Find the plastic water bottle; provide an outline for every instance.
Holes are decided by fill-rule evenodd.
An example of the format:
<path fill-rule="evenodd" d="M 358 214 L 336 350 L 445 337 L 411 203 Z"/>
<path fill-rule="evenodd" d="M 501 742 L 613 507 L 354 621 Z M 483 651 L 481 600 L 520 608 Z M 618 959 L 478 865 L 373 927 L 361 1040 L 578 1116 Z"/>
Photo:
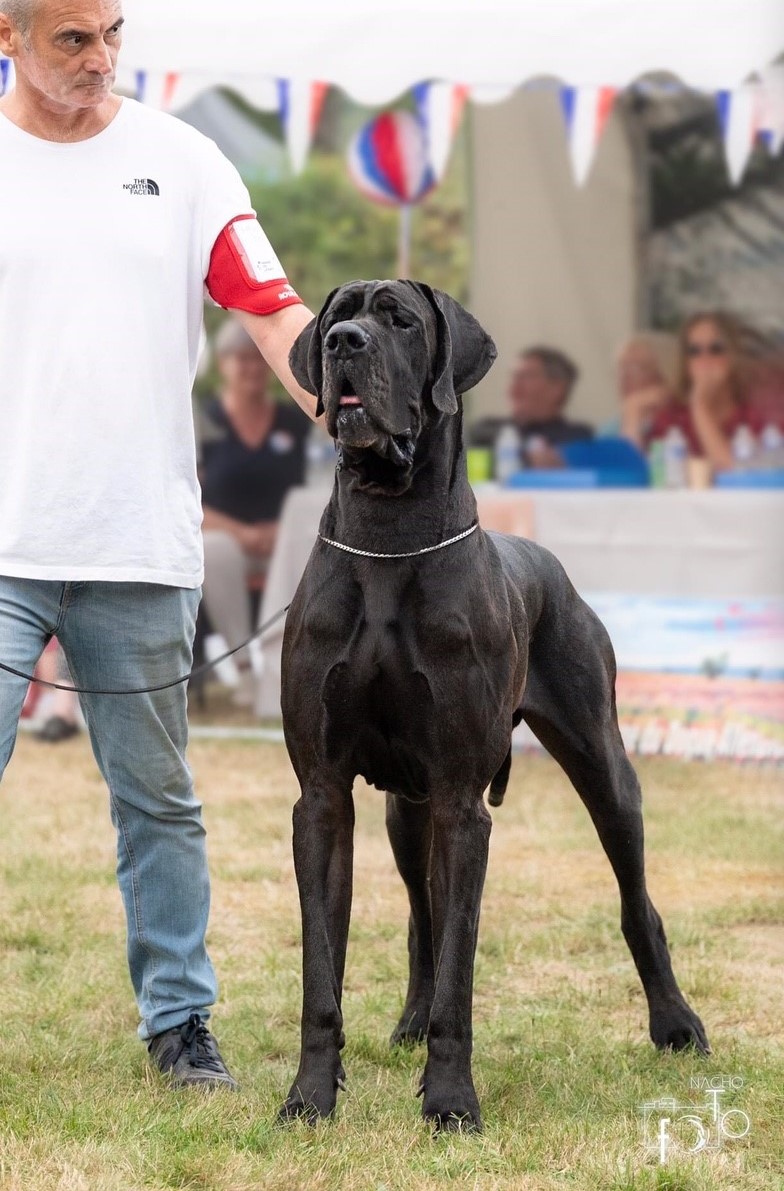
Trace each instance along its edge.
<path fill-rule="evenodd" d="M 336 453 L 335 446 L 331 438 L 318 426 L 314 424 L 309 431 L 306 446 L 306 479 L 308 486 L 326 486 L 333 482 L 336 463 Z"/>
<path fill-rule="evenodd" d="M 735 468 L 739 470 L 749 469 L 757 452 L 757 441 L 751 429 L 743 423 L 737 427 L 732 439 L 731 448 Z"/>
<path fill-rule="evenodd" d="M 651 486 L 655 488 L 663 488 L 665 484 L 664 461 L 664 443 L 662 439 L 654 439 L 650 445 L 648 456 L 649 469 Z"/>
<path fill-rule="evenodd" d="M 784 469 L 784 434 L 778 425 L 774 423 L 767 423 L 760 436 L 760 446 L 761 450 L 759 462 L 762 467 L 768 470 L 775 470 Z"/>
<path fill-rule="evenodd" d="M 499 431 L 496 437 L 494 447 L 494 470 L 496 483 L 506 484 L 510 477 L 522 468 L 520 437 L 517 430 L 512 424 L 506 424 Z"/>
<path fill-rule="evenodd" d="M 664 484 L 667 488 L 684 488 L 687 484 L 688 445 L 685 435 L 678 426 L 672 426 L 667 432 L 663 441 L 663 462 Z"/>

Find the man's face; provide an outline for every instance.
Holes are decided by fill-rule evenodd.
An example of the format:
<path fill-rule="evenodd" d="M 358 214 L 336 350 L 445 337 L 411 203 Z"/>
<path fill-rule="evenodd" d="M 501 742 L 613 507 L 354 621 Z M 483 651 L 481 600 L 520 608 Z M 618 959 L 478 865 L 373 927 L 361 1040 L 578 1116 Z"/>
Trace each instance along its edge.
<path fill-rule="evenodd" d="M 540 358 L 534 355 L 519 357 L 512 373 L 508 393 L 509 402 L 512 418 L 521 424 L 550 419 L 560 413 L 566 397 L 566 388 L 563 382 L 549 377 Z"/>
<path fill-rule="evenodd" d="M 25 38 L 17 33 L 13 35 L 14 60 L 19 84 L 35 91 L 40 101 L 50 110 L 70 111 L 96 107 L 106 100 L 114 83 L 117 56 L 121 42 L 122 9 L 120 0 L 37 0 L 30 33 Z"/>

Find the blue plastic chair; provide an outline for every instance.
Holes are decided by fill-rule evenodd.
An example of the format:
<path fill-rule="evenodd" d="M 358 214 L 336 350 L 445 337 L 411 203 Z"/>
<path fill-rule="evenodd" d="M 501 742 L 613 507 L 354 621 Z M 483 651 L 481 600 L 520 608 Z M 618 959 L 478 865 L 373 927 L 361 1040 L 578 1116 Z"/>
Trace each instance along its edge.
<path fill-rule="evenodd" d="M 619 437 L 604 437 L 590 440 L 582 440 L 563 445 L 559 449 L 569 469 L 594 470 L 597 474 L 597 487 L 645 487 L 651 482 L 648 462 L 643 452 L 627 440 Z"/>

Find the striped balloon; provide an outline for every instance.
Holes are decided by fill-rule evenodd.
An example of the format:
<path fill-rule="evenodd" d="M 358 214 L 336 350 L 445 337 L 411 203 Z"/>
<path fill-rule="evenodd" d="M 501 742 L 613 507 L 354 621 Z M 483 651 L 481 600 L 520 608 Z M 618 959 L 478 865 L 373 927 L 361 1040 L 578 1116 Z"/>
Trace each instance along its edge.
<path fill-rule="evenodd" d="M 394 206 L 410 205 L 418 202 L 436 185 L 436 178 L 429 164 L 426 137 L 421 123 L 412 113 L 405 111 L 384 112 L 363 126 L 354 138 L 349 149 L 348 165 L 351 176 L 357 186 L 366 196 L 379 203 Z"/>

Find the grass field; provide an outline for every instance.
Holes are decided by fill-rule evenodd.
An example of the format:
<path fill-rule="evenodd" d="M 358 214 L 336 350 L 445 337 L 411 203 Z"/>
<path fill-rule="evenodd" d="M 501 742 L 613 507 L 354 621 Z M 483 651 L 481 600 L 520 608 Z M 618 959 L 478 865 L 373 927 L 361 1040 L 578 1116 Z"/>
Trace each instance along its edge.
<path fill-rule="evenodd" d="M 172 1092 L 146 1065 L 125 965 L 123 920 L 114 878 L 114 843 L 102 784 L 83 738 L 52 748 L 22 737 L 0 792 L 2 1035 L 0 1039 L 0 1189 L 94 1191 L 148 1188 L 388 1191 L 445 1187 L 644 1191 L 772 1191 L 784 1187 L 784 813 L 784 783 L 780 772 L 658 761 L 639 764 L 645 794 L 649 883 L 668 930 L 676 974 L 712 1037 L 713 1056 L 658 1055 L 648 1040 L 645 1002 L 618 927 L 619 911 L 614 881 L 584 810 L 558 769 L 546 758 L 518 758 L 504 808 L 496 810 L 477 964 L 474 1073 L 486 1123 L 483 1135 L 431 1138 L 415 1096 L 423 1051 L 390 1052 L 386 1040 L 403 1003 L 407 907 L 383 831 L 383 797 L 358 783 L 355 899 L 345 993 L 347 1093 L 340 1098 L 337 1119 L 316 1127 L 275 1125 L 276 1110 L 296 1070 L 300 997 L 298 908 L 290 846 L 290 814 L 298 793 L 282 746 L 197 741 L 190 754 L 205 807 L 214 884 L 210 947 L 222 985 L 213 1027 L 242 1088 L 237 1095 Z M 748 1114 L 748 1135 L 662 1166 L 645 1145 L 642 1105 L 670 1096 L 710 1124 L 702 1080 L 725 1075 L 735 1083 L 720 1102 Z"/>

